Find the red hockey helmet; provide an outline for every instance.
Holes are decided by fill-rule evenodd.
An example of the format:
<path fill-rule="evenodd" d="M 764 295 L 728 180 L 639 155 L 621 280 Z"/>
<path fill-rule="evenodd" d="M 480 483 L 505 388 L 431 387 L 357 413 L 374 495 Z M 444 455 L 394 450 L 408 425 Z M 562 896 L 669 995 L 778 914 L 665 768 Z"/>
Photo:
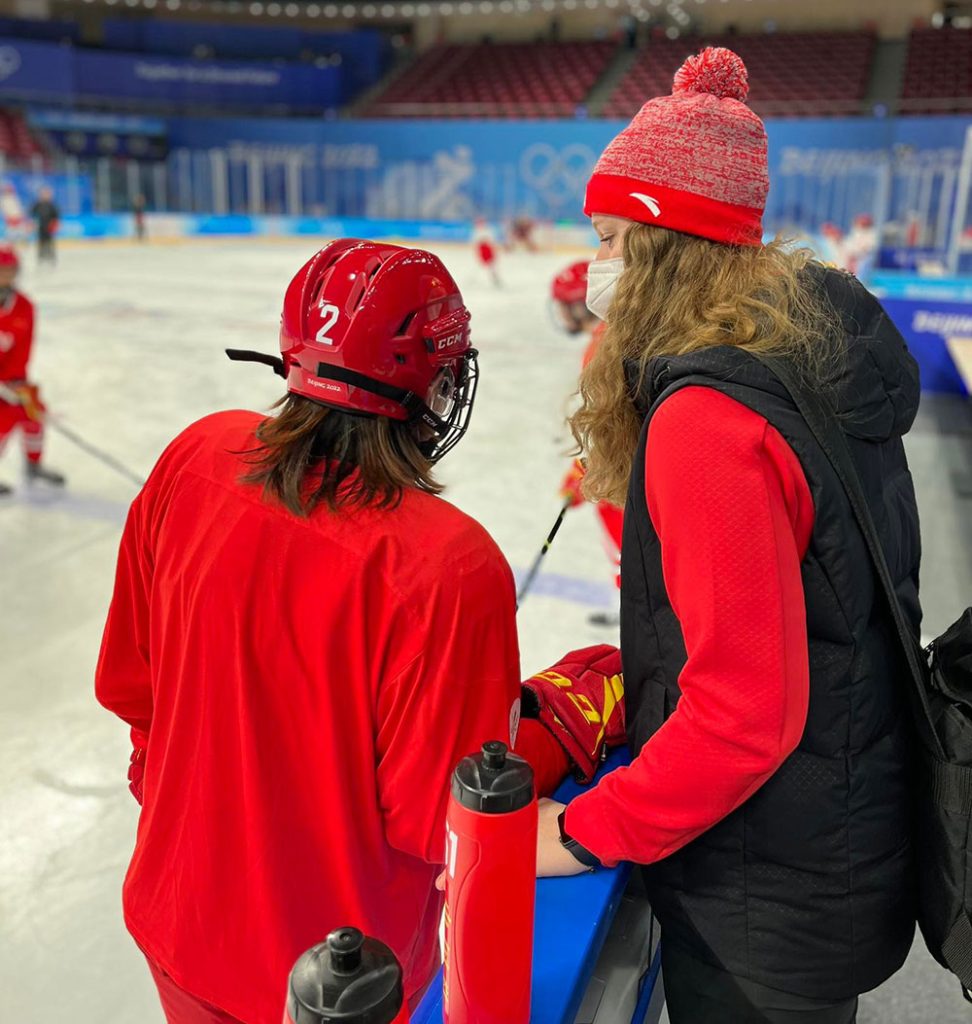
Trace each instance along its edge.
<path fill-rule="evenodd" d="M 589 265 L 587 261 L 579 261 L 570 265 L 555 276 L 551 285 L 550 314 L 557 328 L 571 335 L 577 335 L 586 330 L 596 318 L 589 311 L 586 306 L 587 281 Z"/>
<path fill-rule="evenodd" d="M 556 275 L 552 283 L 551 295 L 555 301 L 570 304 L 577 302 L 584 303 L 586 298 L 588 271 L 588 261 L 577 261 Z"/>
<path fill-rule="evenodd" d="M 13 246 L 5 243 L 0 243 L 0 267 L 12 268 L 17 272 L 20 267 L 20 262 L 16 251 Z"/>
<path fill-rule="evenodd" d="M 341 238 L 322 249 L 292 279 L 285 296 L 281 322 L 280 345 L 288 391 L 320 403 L 354 413 L 421 422 L 429 429 L 424 447 L 430 458 L 439 459 L 464 435 L 472 408 L 477 377 L 476 352 L 470 345 L 469 315 L 456 283 L 438 257 L 426 251 L 377 242 Z"/>

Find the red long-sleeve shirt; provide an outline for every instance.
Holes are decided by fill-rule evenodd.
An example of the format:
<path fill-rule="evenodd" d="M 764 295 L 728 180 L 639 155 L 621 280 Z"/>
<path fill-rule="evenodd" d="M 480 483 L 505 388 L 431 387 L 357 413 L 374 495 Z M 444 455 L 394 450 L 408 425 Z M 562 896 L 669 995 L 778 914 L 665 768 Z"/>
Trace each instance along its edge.
<path fill-rule="evenodd" d="M 665 587 L 682 629 L 688 659 L 678 679 L 682 695 L 676 709 L 628 768 L 618 769 L 572 803 L 564 819 L 567 832 L 609 864 L 625 859 L 647 864 L 671 854 L 733 811 L 768 779 L 797 744 L 805 727 L 810 690 L 805 603 L 800 566 L 811 536 L 815 509 L 799 460 L 778 432 L 761 416 L 722 393 L 703 387 L 687 387 L 666 400 L 651 420 L 646 447 L 646 489 L 649 515 L 660 540 Z"/>
<path fill-rule="evenodd" d="M 246 467 L 236 452 L 254 448 L 257 413 L 227 411 L 195 423 L 170 445 L 132 506 L 121 542 L 116 582 L 97 671 L 97 698 L 147 739 L 143 806 L 124 892 L 125 922 L 141 947 L 180 987 L 250 1024 L 279 1024 L 289 969 L 300 953 L 338 926 L 352 924 L 390 944 L 403 964 L 408 996 L 423 987 L 438 962 L 437 928 L 443 903 L 433 883 L 442 863 L 449 776 L 456 762 L 487 739 L 510 736 L 511 709 L 520 695 L 513 575 L 495 544 L 478 524 L 441 499 L 410 488 L 396 509 L 333 514 L 323 507 L 301 520 L 238 481 Z"/>

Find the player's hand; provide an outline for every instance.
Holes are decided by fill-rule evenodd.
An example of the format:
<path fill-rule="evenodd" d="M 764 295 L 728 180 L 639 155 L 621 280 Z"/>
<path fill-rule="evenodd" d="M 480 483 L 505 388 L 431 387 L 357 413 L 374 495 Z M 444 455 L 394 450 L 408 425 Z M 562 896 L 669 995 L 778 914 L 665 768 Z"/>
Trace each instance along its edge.
<path fill-rule="evenodd" d="M 562 498 L 570 500 L 570 507 L 576 507 L 585 501 L 581 488 L 586 471 L 584 466 L 579 459 L 575 459 L 561 485 L 560 493 Z"/>
<path fill-rule="evenodd" d="M 593 778 L 605 749 L 625 743 L 625 721 L 624 690 L 620 651 L 609 645 L 598 645 L 570 652 L 549 670 L 535 674 L 521 685 L 522 712 L 524 717 L 537 719 L 563 747 L 569 758 L 576 778 L 583 783 Z"/>
<path fill-rule="evenodd" d="M 40 397 L 39 388 L 35 385 L 28 382 L 22 382 L 12 386 L 12 388 L 18 401 L 29 419 L 36 421 L 42 421 L 46 409 Z"/>
<path fill-rule="evenodd" d="M 537 877 L 543 877 L 576 875 L 588 871 L 587 867 L 570 853 L 561 843 L 558 817 L 565 807 L 562 803 L 547 799 L 540 799 L 538 810 Z"/>

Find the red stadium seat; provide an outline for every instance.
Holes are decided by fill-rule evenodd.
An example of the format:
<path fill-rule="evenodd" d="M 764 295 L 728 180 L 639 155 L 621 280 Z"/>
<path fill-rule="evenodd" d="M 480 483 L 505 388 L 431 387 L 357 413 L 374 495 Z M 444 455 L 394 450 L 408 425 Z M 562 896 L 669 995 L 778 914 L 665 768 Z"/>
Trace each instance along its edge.
<path fill-rule="evenodd" d="M 677 40 L 657 39 L 650 42 L 612 95 L 604 111 L 606 116 L 624 118 L 632 116 L 645 100 L 670 92 L 673 77 L 684 58 L 706 45 L 725 45 L 742 55 L 749 69 L 751 85 L 750 101 L 756 110 L 765 113 L 797 113 L 801 115 L 858 111 L 866 93 L 875 42 L 875 36 L 869 32 L 833 33 L 817 32 L 743 36 L 684 37 Z"/>
<path fill-rule="evenodd" d="M 538 42 L 509 44 L 447 45 L 437 46 L 423 54 L 409 70 L 373 101 L 364 116 L 383 116 L 409 114 L 432 116 L 442 115 L 507 117 L 526 116 L 547 118 L 572 116 L 577 106 L 583 103 L 614 56 L 616 45 L 610 42 L 559 43 Z"/>

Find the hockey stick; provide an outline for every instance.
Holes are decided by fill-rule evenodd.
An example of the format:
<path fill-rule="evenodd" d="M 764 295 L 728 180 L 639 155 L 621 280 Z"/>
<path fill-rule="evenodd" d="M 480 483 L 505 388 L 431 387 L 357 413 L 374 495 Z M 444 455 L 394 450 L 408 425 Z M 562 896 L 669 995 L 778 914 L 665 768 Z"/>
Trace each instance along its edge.
<path fill-rule="evenodd" d="M 91 444 L 63 423 L 60 419 L 45 411 L 43 419 L 45 424 L 52 427 L 81 449 L 138 486 L 144 486 L 145 480 L 137 475 L 108 453 Z M 24 404 L 18 393 L 0 381 L 0 400 L 15 405 L 20 405 Z"/>
<path fill-rule="evenodd" d="M 530 568 L 526 577 L 517 594 L 517 608 L 521 604 L 531 587 L 539 571 L 543 559 L 547 553 L 561 526 L 567 512 L 574 500 L 569 497 L 564 503 L 543 545 Z"/>

